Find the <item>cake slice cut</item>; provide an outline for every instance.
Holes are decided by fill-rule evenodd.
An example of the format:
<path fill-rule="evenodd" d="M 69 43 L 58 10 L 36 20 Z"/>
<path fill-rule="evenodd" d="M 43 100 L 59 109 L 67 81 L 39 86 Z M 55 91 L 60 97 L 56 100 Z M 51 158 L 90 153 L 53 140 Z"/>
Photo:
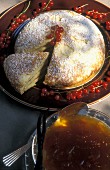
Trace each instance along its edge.
<path fill-rule="evenodd" d="M 22 94 L 26 91 L 37 84 L 35 83 L 38 82 L 44 75 L 44 71 L 45 73 L 48 62 L 48 57 L 49 53 L 47 52 L 37 52 L 32 53 L 18 53 L 12 54 L 7 57 L 4 62 L 4 69 L 6 76 L 15 90 Z"/>
<path fill-rule="evenodd" d="M 73 11 L 65 10 L 54 10 L 46 12 L 40 14 L 35 18 L 30 21 L 21 31 L 18 36 L 16 40 L 14 50 L 15 48 L 15 53 L 17 52 L 21 53 L 25 51 L 25 52 L 40 51 L 47 51 L 48 46 L 48 52 L 51 47 L 51 40 L 56 40 L 57 38 L 53 28 L 57 26 L 63 27 L 63 32 L 60 36 L 61 41 L 58 41 L 53 48 L 52 54 L 50 51 L 51 56 L 50 60 L 45 77 L 44 84 L 53 87 L 51 88 L 59 89 L 63 90 L 68 89 L 79 87 L 86 84 L 98 75 L 104 64 L 105 60 L 105 42 L 102 34 L 98 27 L 89 19 Z"/>

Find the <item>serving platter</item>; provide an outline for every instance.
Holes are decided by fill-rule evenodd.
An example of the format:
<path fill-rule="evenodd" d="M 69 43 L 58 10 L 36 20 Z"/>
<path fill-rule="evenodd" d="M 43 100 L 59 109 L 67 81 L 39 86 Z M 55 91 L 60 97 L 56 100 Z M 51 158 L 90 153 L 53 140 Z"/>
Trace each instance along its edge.
<path fill-rule="evenodd" d="M 109 96 L 110 92 L 110 68 L 109 64 L 110 64 L 109 58 L 110 52 L 110 30 L 106 30 L 106 21 L 110 21 L 110 17 L 109 8 L 106 6 L 98 2 L 92 0 L 92 1 L 88 2 L 88 0 L 82 0 L 76 1 L 70 0 L 69 2 L 62 0 L 58 1 L 54 0 L 54 5 L 52 6 L 52 10 L 57 9 L 63 9 L 74 10 L 75 7 L 80 7 L 84 6 L 84 10 L 82 15 L 84 15 L 89 18 L 95 23 L 102 33 L 105 41 L 106 47 L 106 55 L 105 53 L 106 58 L 103 67 L 94 79 L 93 79 L 85 85 L 78 88 L 73 89 L 64 91 L 55 89 L 55 90 L 47 86 L 42 85 L 36 86 L 30 89 L 22 95 L 16 92 L 10 84 L 5 75 L 3 68 L 3 62 L 5 58 L 8 54 L 13 53 L 13 43 L 7 48 L 1 49 L 0 56 L 0 87 L 2 91 L 3 91 L 9 96 L 13 99 L 27 106 L 34 108 L 43 110 L 47 110 L 48 108 L 52 111 L 56 111 L 72 103 L 79 102 L 79 101 L 84 102 L 91 104 L 100 100 L 102 100 L 108 96 Z M 25 1 L 18 4 L 9 9 L 1 15 L 0 20 L 0 31 L 1 33 L 7 30 L 12 22 L 13 18 L 15 18 L 24 11 L 27 16 L 27 18 L 33 18 L 35 13 L 35 9 L 37 9 L 42 1 L 38 0 L 33 0 L 35 1 Z M 107 16 L 100 20 L 97 18 L 90 17 L 89 15 L 86 15 L 87 11 L 93 11 L 91 10 L 96 10 L 100 13 L 105 13 L 106 15 Z M 47 92 L 43 97 L 41 94 L 44 87 L 47 91 Z M 50 1 L 44 1 L 48 3 Z"/>

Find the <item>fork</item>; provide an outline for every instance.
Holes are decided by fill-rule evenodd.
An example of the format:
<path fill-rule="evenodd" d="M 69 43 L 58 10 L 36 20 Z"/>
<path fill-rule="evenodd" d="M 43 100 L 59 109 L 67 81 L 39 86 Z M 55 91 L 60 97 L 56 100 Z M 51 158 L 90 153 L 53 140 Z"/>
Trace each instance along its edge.
<path fill-rule="evenodd" d="M 5 165 L 6 166 L 10 167 L 13 163 L 21 157 L 32 145 L 32 141 L 29 141 L 29 142 L 18 149 L 7 155 L 3 157 L 3 162 Z"/>

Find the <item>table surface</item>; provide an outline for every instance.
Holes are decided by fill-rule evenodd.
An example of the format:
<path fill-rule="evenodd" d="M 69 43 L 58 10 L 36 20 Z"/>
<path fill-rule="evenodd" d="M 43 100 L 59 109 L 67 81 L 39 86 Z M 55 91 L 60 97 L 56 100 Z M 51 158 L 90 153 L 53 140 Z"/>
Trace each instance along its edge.
<path fill-rule="evenodd" d="M 14 150 L 26 143 L 32 133 L 35 129 L 36 128 L 38 115 L 40 114 L 40 111 L 34 110 L 36 109 L 29 108 L 13 100 L 1 91 L 0 92 L 0 170 L 22 170 L 24 169 L 20 167 L 24 167 L 21 165 L 24 164 L 24 157 L 22 157 L 10 168 L 5 167 L 2 162 L 2 157 Z M 110 96 L 108 97 L 102 101 L 99 102 L 92 105 L 90 106 L 105 113 L 110 114 Z M 6 1 L 1 0 L 0 3 L 0 13 L 2 12 L 13 5 L 21 1 L 17 0 L 4 0 Z M 96 0 L 106 5 L 110 7 L 110 0 Z"/>

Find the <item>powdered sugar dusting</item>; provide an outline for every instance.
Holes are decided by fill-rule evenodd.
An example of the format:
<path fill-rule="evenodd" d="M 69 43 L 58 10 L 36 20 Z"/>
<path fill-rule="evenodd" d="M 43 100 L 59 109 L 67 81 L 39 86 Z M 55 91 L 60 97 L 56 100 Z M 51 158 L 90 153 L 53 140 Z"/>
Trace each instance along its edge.
<path fill-rule="evenodd" d="M 7 57 L 4 62 L 4 70 L 6 74 L 7 77 L 13 86 L 16 87 L 16 85 L 22 85 L 22 83 L 25 83 L 20 81 L 20 77 L 23 75 L 28 75 L 35 70 L 40 66 L 42 62 L 46 60 L 48 56 L 48 53 L 47 52 L 43 53 L 36 53 L 38 54 L 34 53 L 32 54 L 28 53 L 24 53 L 18 54 L 20 53 L 13 54 Z"/>
<path fill-rule="evenodd" d="M 38 16 L 27 24 L 21 32 L 18 37 L 15 44 L 15 52 L 29 51 L 31 49 L 39 49 L 39 47 L 45 46 L 47 43 L 47 38 L 46 38 L 51 32 L 51 27 L 57 25 L 58 25 L 64 28 L 64 33 L 63 33 L 61 42 L 57 44 L 54 48 L 54 51 L 46 74 L 44 83 L 53 86 L 59 87 L 70 86 L 82 81 L 93 74 L 94 73 L 95 75 L 102 66 L 104 62 L 105 56 L 105 46 L 103 37 L 101 33 L 97 27 L 92 21 L 85 17 L 72 11 L 64 10 L 53 10 L 55 11 L 51 11 L 43 13 Z"/>

